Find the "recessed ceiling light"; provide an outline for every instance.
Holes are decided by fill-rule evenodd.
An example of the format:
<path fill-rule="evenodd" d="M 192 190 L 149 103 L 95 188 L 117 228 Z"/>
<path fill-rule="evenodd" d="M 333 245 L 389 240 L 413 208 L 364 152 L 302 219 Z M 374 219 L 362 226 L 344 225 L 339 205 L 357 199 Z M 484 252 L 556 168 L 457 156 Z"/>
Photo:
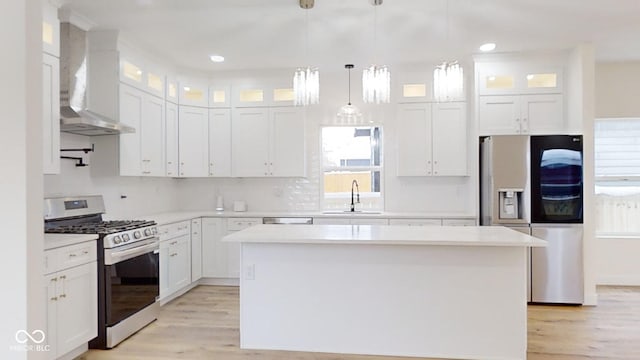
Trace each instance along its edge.
<path fill-rule="evenodd" d="M 488 52 L 492 51 L 496 48 L 496 44 L 494 43 L 485 43 L 479 47 L 479 50 L 483 52 Z"/>
<path fill-rule="evenodd" d="M 223 56 L 219 55 L 211 55 L 210 58 L 212 62 L 221 63 L 219 62 L 224 62 L 225 58 Z"/>

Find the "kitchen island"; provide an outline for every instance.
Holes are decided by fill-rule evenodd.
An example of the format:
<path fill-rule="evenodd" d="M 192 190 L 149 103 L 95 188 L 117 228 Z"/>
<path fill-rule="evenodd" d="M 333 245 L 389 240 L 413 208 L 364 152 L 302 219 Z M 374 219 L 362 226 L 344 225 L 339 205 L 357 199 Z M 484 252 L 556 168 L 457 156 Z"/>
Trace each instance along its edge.
<path fill-rule="evenodd" d="M 338 225 L 258 225 L 225 237 L 225 241 L 241 242 L 240 319 L 240 346 L 245 349 L 272 349 L 319 352 L 475 359 L 525 359 L 527 344 L 527 269 L 527 247 L 545 246 L 546 242 L 503 227 L 429 227 Z"/>

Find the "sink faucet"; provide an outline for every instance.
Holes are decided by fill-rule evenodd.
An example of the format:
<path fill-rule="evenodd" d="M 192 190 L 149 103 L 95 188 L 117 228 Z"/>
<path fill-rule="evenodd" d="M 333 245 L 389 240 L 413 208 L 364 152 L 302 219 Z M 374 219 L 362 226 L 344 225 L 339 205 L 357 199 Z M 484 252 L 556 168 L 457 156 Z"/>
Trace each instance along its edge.
<path fill-rule="evenodd" d="M 352 181 L 351 190 L 351 199 L 350 210 L 351 212 L 355 212 L 355 203 L 360 203 L 359 190 L 358 184 L 356 180 L 355 179 Z M 354 203 L 354 184 L 357 192 L 356 196 L 356 200 Z"/>

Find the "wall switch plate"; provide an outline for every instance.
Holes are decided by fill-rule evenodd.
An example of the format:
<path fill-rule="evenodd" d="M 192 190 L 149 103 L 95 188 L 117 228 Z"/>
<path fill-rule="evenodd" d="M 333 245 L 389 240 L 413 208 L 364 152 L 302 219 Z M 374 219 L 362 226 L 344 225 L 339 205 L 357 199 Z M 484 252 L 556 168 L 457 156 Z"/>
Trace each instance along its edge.
<path fill-rule="evenodd" d="M 256 265 L 252 264 L 244 267 L 243 276 L 244 279 L 247 280 L 255 280 L 255 266 Z"/>

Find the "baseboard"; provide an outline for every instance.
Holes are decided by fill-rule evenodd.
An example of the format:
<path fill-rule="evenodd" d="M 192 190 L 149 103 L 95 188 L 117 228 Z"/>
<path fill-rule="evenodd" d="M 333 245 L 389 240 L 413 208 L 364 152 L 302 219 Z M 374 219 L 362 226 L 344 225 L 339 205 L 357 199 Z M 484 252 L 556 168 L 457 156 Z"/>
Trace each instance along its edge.
<path fill-rule="evenodd" d="M 198 282 L 194 282 L 169 295 L 164 298 L 160 299 L 160 305 L 163 306 L 177 298 L 181 296 L 198 285 Z"/>
<path fill-rule="evenodd" d="M 229 286 L 239 286 L 239 279 L 235 278 L 202 278 L 197 282 L 201 285 L 208 285 Z"/>
<path fill-rule="evenodd" d="M 598 294 L 596 293 L 588 293 L 590 294 L 585 294 L 584 302 L 583 305 L 586 306 L 597 306 L 598 300 Z"/>
<path fill-rule="evenodd" d="M 84 343 L 84 344 L 59 357 L 58 356 L 57 360 L 70 360 L 75 359 L 81 355 L 88 351 L 88 343 Z"/>
<path fill-rule="evenodd" d="M 602 285 L 635 286 L 640 286 L 640 276 L 634 275 L 630 276 L 626 275 L 614 275 L 612 276 L 599 276 L 597 281 L 597 285 Z"/>

